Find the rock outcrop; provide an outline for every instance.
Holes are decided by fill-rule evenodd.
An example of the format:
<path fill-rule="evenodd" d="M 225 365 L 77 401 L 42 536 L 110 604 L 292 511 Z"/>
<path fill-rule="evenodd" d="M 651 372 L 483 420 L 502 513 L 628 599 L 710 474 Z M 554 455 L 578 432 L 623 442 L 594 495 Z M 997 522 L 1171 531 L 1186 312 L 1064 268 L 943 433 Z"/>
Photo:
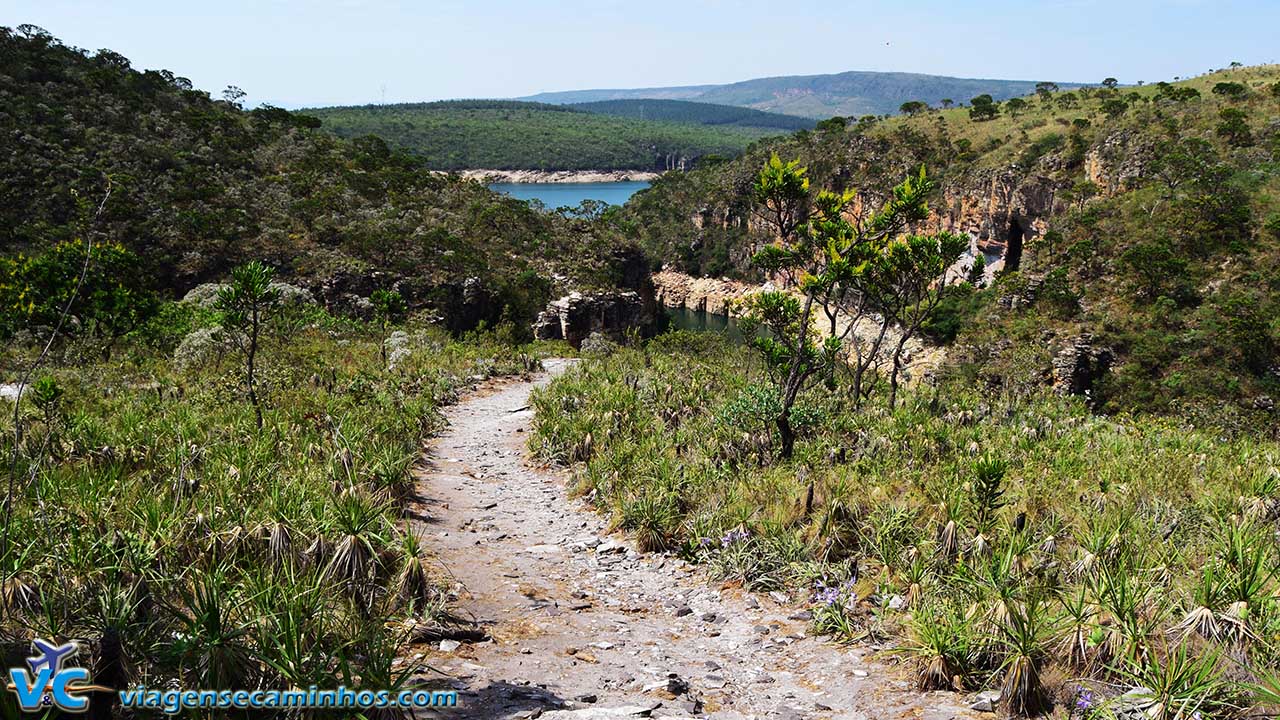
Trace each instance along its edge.
<path fill-rule="evenodd" d="M 1095 346 L 1091 335 L 1085 334 L 1068 340 L 1066 346 L 1055 355 L 1053 362 L 1053 390 L 1058 395 L 1078 395 L 1090 397 L 1095 384 L 1108 370 L 1113 360 L 1113 352 L 1108 348 Z"/>
<path fill-rule="evenodd" d="M 735 306 L 746 296 L 763 288 L 724 278 L 696 278 L 664 266 L 663 271 L 653 274 L 652 279 L 658 304 L 668 308 L 683 308 L 728 316 L 736 315 Z"/>
<path fill-rule="evenodd" d="M 658 172 L 605 170 L 566 171 L 514 170 L 475 169 L 462 171 L 458 173 L 465 178 L 487 183 L 584 183 L 638 181 L 653 181 L 659 176 Z"/>
<path fill-rule="evenodd" d="M 639 293 L 632 291 L 608 291 L 588 294 L 575 292 L 550 302 L 545 310 L 540 313 L 533 326 L 534 338 L 541 340 L 564 340 L 578 348 L 591 334 L 598 333 L 614 339 L 621 339 L 628 330 L 633 328 L 643 330 L 653 325 L 653 317 Z"/>

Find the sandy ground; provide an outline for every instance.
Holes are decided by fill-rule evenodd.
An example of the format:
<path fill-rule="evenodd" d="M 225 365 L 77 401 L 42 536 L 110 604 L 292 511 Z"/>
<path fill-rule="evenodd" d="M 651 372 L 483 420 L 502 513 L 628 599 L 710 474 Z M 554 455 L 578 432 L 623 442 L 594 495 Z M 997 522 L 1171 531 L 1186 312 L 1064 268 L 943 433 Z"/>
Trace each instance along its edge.
<path fill-rule="evenodd" d="M 415 511 L 425 543 L 454 578 L 458 609 L 479 621 L 493 639 L 481 643 L 422 647 L 423 658 L 435 671 L 433 683 L 460 691 L 458 710 L 423 713 L 423 717 L 516 718 L 706 717 L 723 718 L 916 718 L 925 720 L 973 717 L 961 697 L 948 693 L 919 694 L 897 669 L 880 664 L 863 649 L 840 647 L 808 635 L 802 600 L 778 594 L 756 595 L 711 584 L 699 569 L 670 556 L 638 554 L 623 536 L 609 535 L 603 518 L 566 494 L 563 474 L 529 465 L 524 444 L 532 419 L 529 392 L 566 367 L 565 361 L 547 361 L 548 371 L 532 381 L 495 381 L 448 410 L 449 428 L 434 444 L 420 473 Z"/>

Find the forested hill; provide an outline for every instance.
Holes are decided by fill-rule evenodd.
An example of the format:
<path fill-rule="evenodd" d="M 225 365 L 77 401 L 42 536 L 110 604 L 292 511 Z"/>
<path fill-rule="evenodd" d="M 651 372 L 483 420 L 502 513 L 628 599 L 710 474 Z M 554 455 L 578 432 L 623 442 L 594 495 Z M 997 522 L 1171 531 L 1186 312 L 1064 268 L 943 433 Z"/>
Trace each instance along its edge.
<path fill-rule="evenodd" d="M 585 284 L 610 274 L 614 245 L 586 222 L 539 212 L 475 183 L 430 172 L 422 158 L 392 149 L 376 137 L 345 141 L 319 129 L 319 119 L 274 108 L 241 109 L 236 91 L 216 100 L 171 71 L 135 71 L 127 58 L 105 49 L 91 54 L 65 45 L 40 28 L 0 29 L 0 138 L 0 260 L 18 250 L 34 256 L 62 241 L 79 240 L 90 227 L 97 242 L 118 243 L 137 258 L 131 266 L 147 285 L 178 294 L 201 282 L 221 279 L 233 265 L 252 259 L 266 261 L 297 281 L 338 294 L 368 295 L 372 286 L 412 278 L 402 290 L 413 303 L 455 298 L 464 280 L 475 277 L 494 296 L 484 311 L 500 314 L 510 299 L 525 315 L 546 298 L 520 296 L 551 292 L 544 279 L 556 275 Z M 110 193 L 98 222 L 87 223 L 110 184 Z M 6 295 L 5 278 L 0 273 L 0 300 Z"/>
<path fill-rule="evenodd" d="M 309 109 L 302 112 L 320 118 L 324 127 L 342 138 L 375 135 L 422 158 L 429 167 L 442 170 L 483 168 L 509 170 L 626 170 L 659 171 L 689 165 L 703 155 L 736 155 L 756 139 L 785 132 L 776 126 L 747 127 L 736 124 L 703 124 L 699 122 L 662 122 L 600 113 L 562 106 L 511 101 L 461 100 L 414 104 L 374 105 Z"/>
<path fill-rule="evenodd" d="M 1280 66 L 1231 69 L 1186 81 L 1134 87 L 1083 88 L 947 110 L 921 110 L 911 116 L 821 123 L 821 129 L 765 143 L 735 161 L 663 177 L 627 204 L 625 221 L 641 235 L 652 253 L 695 275 L 754 275 L 749 257 L 764 239 L 752 233 L 752 182 L 772 153 L 801 162 L 815 188 L 856 189 L 872 207 L 883 202 L 894 185 L 923 166 L 940 185 L 929 226 L 970 234 L 980 256 L 1007 260 L 1002 273 L 952 287 L 929 332 L 940 342 L 953 343 L 948 366 L 988 393 L 1019 394 L 1063 373 L 1101 409 L 1187 413 L 1246 430 L 1260 423 L 1280 428 L 1280 114 Z"/>
<path fill-rule="evenodd" d="M 565 104 L 656 98 L 746 107 L 770 112 L 820 119 L 836 116 L 859 116 L 897 113 L 904 102 L 919 101 L 937 106 L 947 99 L 959 104 L 977 95 L 990 94 L 996 101 L 1033 93 L 1037 84 L 1033 81 L 959 78 L 914 73 L 851 71 L 835 74 L 759 78 L 728 84 L 662 88 L 591 90 L 542 93 L 518 99 L 538 102 Z M 1057 83 L 1063 88 L 1076 87 L 1069 83 Z"/>
<path fill-rule="evenodd" d="M 634 100 L 610 100 L 561 106 L 593 113 L 648 120 L 688 123 L 715 126 L 735 126 L 776 129 L 784 131 L 811 129 L 815 126 L 815 121 L 808 118 L 770 113 L 742 107 L 676 100 L 638 99 Z"/>

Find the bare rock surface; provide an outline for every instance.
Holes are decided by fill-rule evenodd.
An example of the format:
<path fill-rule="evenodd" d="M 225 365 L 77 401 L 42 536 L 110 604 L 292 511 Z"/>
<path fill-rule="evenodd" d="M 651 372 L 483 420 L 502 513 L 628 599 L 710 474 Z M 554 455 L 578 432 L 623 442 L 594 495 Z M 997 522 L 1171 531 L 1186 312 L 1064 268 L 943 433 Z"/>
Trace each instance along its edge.
<path fill-rule="evenodd" d="M 810 636 L 793 599 L 777 593 L 756 596 L 711 584 L 701 570 L 670 556 L 638 554 L 626 538 L 609 534 L 603 517 L 567 496 L 563 474 L 530 466 L 524 444 L 532 418 L 530 391 L 567 366 L 566 361 L 547 361 L 548 371 L 533 381 L 495 381 L 447 411 L 449 428 L 434 444 L 418 482 L 418 496 L 413 505 L 418 531 L 454 580 L 455 611 L 472 615 L 491 638 L 485 642 L 420 646 L 412 651 L 434 670 L 425 680 L 431 685 L 456 688 L 461 695 L 458 709 L 423 711 L 421 717 L 520 718 L 716 717 L 721 718 L 914 718 L 925 720 L 972 717 L 961 697 L 947 693 L 920 694 L 897 670 L 874 661 L 864 649 L 840 647 Z"/>

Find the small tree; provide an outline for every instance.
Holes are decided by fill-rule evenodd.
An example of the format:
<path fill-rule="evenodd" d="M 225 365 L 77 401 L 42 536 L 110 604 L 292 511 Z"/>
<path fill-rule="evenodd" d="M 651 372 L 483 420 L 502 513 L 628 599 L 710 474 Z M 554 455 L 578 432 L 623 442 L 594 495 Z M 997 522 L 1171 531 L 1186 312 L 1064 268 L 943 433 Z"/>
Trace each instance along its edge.
<path fill-rule="evenodd" d="M 1212 93 L 1233 101 L 1241 100 L 1248 95 L 1248 89 L 1244 84 L 1233 82 L 1218 82 L 1212 89 Z"/>
<path fill-rule="evenodd" d="M 1012 98 L 1005 103 L 1006 108 L 1010 115 L 1012 117 L 1016 119 L 1020 114 L 1028 109 L 1029 105 L 1026 100 L 1019 98 Z"/>
<path fill-rule="evenodd" d="M 984 121 L 993 119 L 999 115 L 999 107 L 990 94 L 982 94 L 971 99 L 970 116 L 973 121 Z"/>
<path fill-rule="evenodd" d="M 902 349 L 936 303 L 924 296 L 933 293 L 932 284 L 961 253 L 967 242 L 949 235 L 901 237 L 907 226 L 928 216 L 927 197 L 934 187 L 923 171 L 894 188 L 891 198 L 876 212 L 852 222 L 848 214 L 856 193 L 823 191 L 811 196 L 805 170 L 795 161 L 783 163 L 775 154 L 760 172 L 753 189 L 759 215 L 776 235 L 776 241 L 764 247 L 754 258 L 756 265 L 771 275 L 785 279 L 794 290 L 761 292 L 748 299 L 742 325 L 763 357 L 778 393 L 779 403 L 774 422 L 782 442 L 781 457 L 792 457 L 795 437 L 790 414 L 800 393 L 821 377 L 833 384 L 836 364 L 847 360 L 854 373 L 854 398 L 862 399 L 862 375 L 880 362 L 882 346 L 893 322 L 902 322 L 902 338 L 894 354 L 895 368 L 900 368 Z M 869 336 L 861 339 L 853 330 L 874 314 L 880 322 Z M 827 321 L 819 328 L 819 310 Z M 765 335 L 753 332 L 759 327 L 769 330 Z"/>
<path fill-rule="evenodd" d="M 941 104 L 944 109 L 950 109 L 954 104 L 954 100 L 950 98 L 945 98 L 941 100 Z M 1276 85 L 1280 86 L 1280 82 Z"/>
<path fill-rule="evenodd" d="M 1035 88 L 1036 93 L 1044 104 L 1049 104 L 1052 100 L 1053 93 L 1058 92 L 1059 87 L 1056 83 L 1044 81 L 1045 82 L 1037 82 Z"/>
<path fill-rule="evenodd" d="M 270 286 L 275 274 L 273 269 L 256 260 L 232 269 L 231 282 L 219 292 L 215 307 L 222 315 L 222 323 L 245 355 L 245 377 L 247 396 L 254 408 L 257 428 L 261 430 L 263 423 L 261 407 L 256 391 L 256 362 L 263 325 L 279 301 L 279 292 Z"/>
<path fill-rule="evenodd" d="M 407 308 L 405 301 L 398 291 L 379 289 L 374 291 L 369 297 L 374 309 L 375 317 L 379 324 L 380 330 L 380 337 L 381 359 L 385 367 L 387 361 L 387 342 L 389 330 L 391 325 L 402 320 Z"/>
<path fill-rule="evenodd" d="M 900 112 L 910 115 L 915 115 L 929 109 L 929 105 L 922 101 L 914 100 L 912 101 L 904 102 L 900 107 Z"/>
<path fill-rule="evenodd" d="M 1106 99 L 1102 104 L 1101 109 L 1109 118 L 1114 119 L 1121 117 L 1129 110 L 1129 103 L 1122 99 L 1118 98 Z"/>
<path fill-rule="evenodd" d="M 1247 114 L 1242 110 L 1235 108 L 1223 108 L 1219 114 L 1220 121 L 1216 128 L 1217 135 L 1223 138 L 1233 147 L 1248 147 L 1254 144 L 1252 133 L 1247 121 Z"/>

